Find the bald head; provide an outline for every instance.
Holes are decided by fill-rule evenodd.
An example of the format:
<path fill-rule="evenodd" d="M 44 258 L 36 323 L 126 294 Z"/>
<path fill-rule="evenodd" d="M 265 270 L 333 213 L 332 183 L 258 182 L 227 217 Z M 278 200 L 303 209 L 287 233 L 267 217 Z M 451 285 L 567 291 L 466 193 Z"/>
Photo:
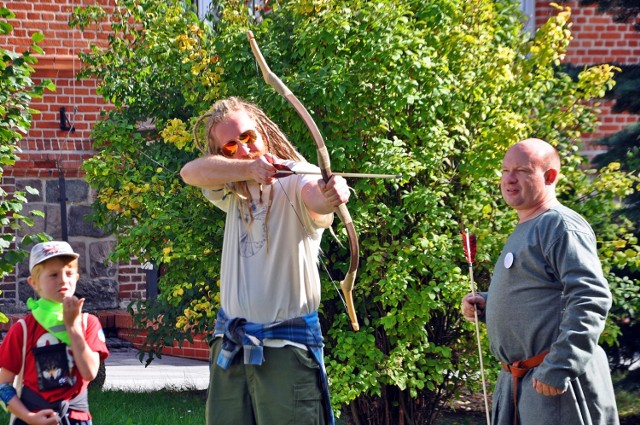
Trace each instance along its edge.
<path fill-rule="evenodd" d="M 511 146 L 507 151 L 504 157 L 502 167 L 501 190 L 506 203 L 517 210 L 521 222 L 531 219 L 557 204 L 555 193 L 555 187 L 558 179 L 560 167 L 560 158 L 555 148 L 548 143 L 540 139 L 530 138 L 521 141 Z"/>
<path fill-rule="evenodd" d="M 547 142 L 541 139 L 534 138 L 530 138 L 521 141 L 511 146 L 507 152 L 507 154 L 512 150 L 517 150 L 527 155 L 533 164 L 546 170 L 549 169 L 554 169 L 559 173 L 561 163 L 559 155 L 556 149 Z"/>

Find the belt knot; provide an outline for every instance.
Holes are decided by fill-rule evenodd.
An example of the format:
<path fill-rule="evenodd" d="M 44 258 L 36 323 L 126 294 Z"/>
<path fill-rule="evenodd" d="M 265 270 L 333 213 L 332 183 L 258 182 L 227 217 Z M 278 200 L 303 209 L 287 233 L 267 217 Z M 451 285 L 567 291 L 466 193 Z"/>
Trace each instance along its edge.
<path fill-rule="evenodd" d="M 519 379 L 524 377 L 529 370 L 534 368 L 541 364 L 549 351 L 546 351 L 528 359 L 516 361 L 510 364 L 501 361 L 502 369 L 512 374 L 513 378 L 513 390 L 514 412 L 514 425 L 518 425 L 517 388 Z"/>

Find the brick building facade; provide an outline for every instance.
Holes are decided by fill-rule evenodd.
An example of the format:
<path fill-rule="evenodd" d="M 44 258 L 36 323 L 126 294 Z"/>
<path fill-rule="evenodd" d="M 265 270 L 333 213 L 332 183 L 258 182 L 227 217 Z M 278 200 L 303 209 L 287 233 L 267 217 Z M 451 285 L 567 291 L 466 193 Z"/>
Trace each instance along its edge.
<path fill-rule="evenodd" d="M 571 7 L 572 13 L 572 30 L 573 39 L 568 49 L 564 62 L 579 66 L 600 64 L 604 63 L 624 65 L 631 65 L 640 64 L 640 33 L 633 28 L 631 24 L 614 23 L 611 16 L 596 13 L 596 6 L 584 7 L 579 7 L 577 1 L 573 0 L 561 3 Z M 585 134 L 583 138 L 588 156 L 593 156 L 602 150 L 592 143 L 596 140 L 620 131 L 629 125 L 638 122 L 640 116 L 626 113 L 612 113 L 613 101 L 602 101 L 600 107 L 600 126 L 593 133 Z M 535 26 L 538 27 L 545 23 L 549 17 L 556 14 L 556 9 L 550 6 L 548 2 L 536 1 L 535 14 Z"/>
<path fill-rule="evenodd" d="M 96 82 L 91 80 L 76 81 L 75 77 L 81 65 L 78 55 L 81 51 L 88 51 L 90 43 L 106 43 L 107 28 L 95 28 L 82 32 L 69 29 L 68 20 L 74 7 L 92 5 L 94 0 L 72 0 L 64 1 L 44 0 L 4 2 L 4 6 L 15 13 L 15 19 L 11 20 L 14 30 L 9 38 L 0 39 L 5 49 L 22 52 L 31 44 L 31 35 L 38 30 L 46 36 L 40 44 L 46 55 L 35 55 L 38 59 L 32 79 L 36 80 L 49 79 L 56 85 L 56 92 L 46 91 L 42 99 L 34 99 L 31 106 L 41 113 L 34 116 L 30 130 L 20 143 L 20 158 L 13 167 L 5 168 L 2 184 L 8 193 L 30 186 L 39 189 L 39 196 L 30 195 L 26 210 L 36 209 L 45 212 L 46 220 L 36 220 L 35 227 L 25 229 L 30 232 L 43 231 L 55 238 L 67 239 L 80 254 L 81 289 L 92 296 L 88 297 L 89 309 L 119 308 L 130 299 L 145 296 L 145 272 L 137 263 L 112 265 L 104 263 L 116 239 L 92 225 L 86 218 L 90 212 L 94 196 L 84 179 L 80 167 L 84 160 L 92 156 L 91 130 L 102 110 L 108 107 L 96 92 Z M 6 302 L 3 311 L 12 311 L 12 303 L 18 311 L 24 307 L 24 302 L 30 291 L 25 282 L 28 272 L 26 263 L 17 266 L 15 275 L 5 278 L 2 283 L 0 299 Z M 107 292 L 96 289 L 109 287 Z M 65 193 L 65 199 L 61 199 L 61 191 Z"/>
<path fill-rule="evenodd" d="M 87 306 L 95 310 L 121 309 L 130 300 L 146 296 L 146 272 L 134 259 L 128 264 L 105 264 L 105 260 L 115 240 L 114 235 L 108 235 L 86 220 L 94 195 L 84 180 L 80 168 L 82 162 L 93 154 L 90 135 L 93 125 L 100 117 L 100 111 L 108 107 L 97 94 L 95 81 L 77 81 L 74 77 L 80 68 L 79 53 L 88 50 L 90 43 L 105 43 L 108 28 L 94 28 L 83 33 L 69 28 L 68 21 L 72 8 L 94 4 L 95 0 L 14 0 L 3 4 L 17 15 L 11 22 L 15 29 L 10 37 L 0 37 L 0 41 L 7 50 L 24 51 L 31 42 L 30 35 L 39 30 L 46 36 L 40 45 L 46 52 L 35 67 L 34 80 L 51 79 L 57 86 L 56 93 L 46 92 L 43 98 L 34 100 L 32 107 L 42 112 L 33 119 L 31 130 L 21 142 L 21 158 L 14 167 L 5 169 L 2 185 L 9 194 L 28 185 L 39 189 L 40 195 L 31 197 L 26 208 L 44 211 L 47 219 L 39 221 L 33 230 L 46 232 L 56 238 L 66 237 L 82 257 L 79 291 L 87 295 Z M 572 7 L 573 39 L 565 61 L 577 65 L 589 65 L 601 63 L 637 64 L 640 57 L 640 34 L 629 25 L 613 23 L 611 16 L 596 14 L 595 7 L 577 7 L 577 0 L 563 3 Z M 27 275 L 26 265 L 19 265 L 15 274 L 0 281 L 0 303 L 3 312 L 20 311 L 30 290 L 24 282 Z M 591 143 L 600 137 L 617 132 L 639 119 L 635 115 L 611 113 L 612 102 L 603 102 L 600 126 L 595 133 L 584 136 L 586 155 L 594 155 L 600 148 Z M 545 1 L 524 0 L 525 10 L 531 13 L 536 27 L 558 12 Z M 119 314 L 114 320 L 130 323 Z M 114 4 L 112 0 L 99 0 L 104 5 Z M 66 194 L 63 200 L 60 195 L 63 188 Z M 62 119 L 62 107 L 67 119 Z M 202 0 L 194 4 L 204 4 Z"/>

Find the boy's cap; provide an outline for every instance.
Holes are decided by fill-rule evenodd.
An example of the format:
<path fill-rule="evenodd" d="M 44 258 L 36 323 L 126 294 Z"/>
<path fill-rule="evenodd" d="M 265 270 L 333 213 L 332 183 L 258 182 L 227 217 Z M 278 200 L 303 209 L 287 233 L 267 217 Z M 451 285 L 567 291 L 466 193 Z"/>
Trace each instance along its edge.
<path fill-rule="evenodd" d="M 78 258 L 79 254 L 75 253 L 69 243 L 62 241 L 51 241 L 37 244 L 33 247 L 30 254 L 29 269 L 31 272 L 35 266 L 49 259 L 60 256 L 68 256 Z"/>

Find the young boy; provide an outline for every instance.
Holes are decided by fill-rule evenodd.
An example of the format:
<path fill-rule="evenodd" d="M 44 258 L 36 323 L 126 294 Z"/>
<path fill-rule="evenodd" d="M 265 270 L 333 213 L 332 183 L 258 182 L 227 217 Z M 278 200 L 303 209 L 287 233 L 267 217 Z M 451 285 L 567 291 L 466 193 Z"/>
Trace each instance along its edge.
<path fill-rule="evenodd" d="M 27 305 L 33 311 L 25 317 L 27 333 L 23 384 L 21 398 L 17 397 L 16 390 L 12 385 L 15 376 L 19 374 L 22 367 L 24 330 L 22 323 L 15 323 L 10 329 L 0 347 L 0 405 L 17 417 L 14 425 L 92 425 L 88 405 L 87 388 L 90 381 L 96 377 L 100 362 L 109 356 L 101 326 L 97 317 L 82 312 L 83 300 L 74 296 L 78 279 L 78 256 L 67 242 L 52 241 L 38 244 L 31 249 L 29 268 L 31 274 L 27 281 L 38 295 L 38 300 L 29 299 Z"/>

